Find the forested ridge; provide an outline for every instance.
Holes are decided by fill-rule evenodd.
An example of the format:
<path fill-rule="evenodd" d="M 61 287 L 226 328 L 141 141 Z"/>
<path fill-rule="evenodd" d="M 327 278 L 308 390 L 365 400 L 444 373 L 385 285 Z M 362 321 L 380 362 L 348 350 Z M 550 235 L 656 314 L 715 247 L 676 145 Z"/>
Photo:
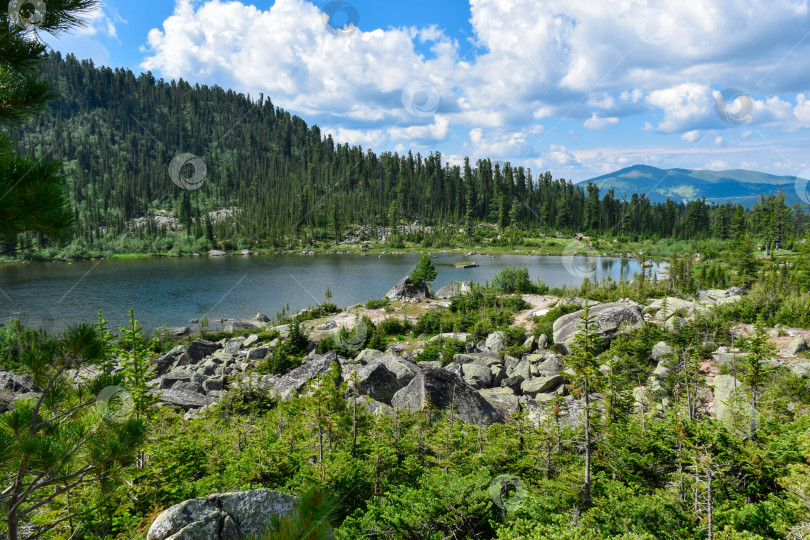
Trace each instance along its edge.
<path fill-rule="evenodd" d="M 445 162 L 438 151 L 425 156 L 374 151 L 339 143 L 298 117 L 273 105 L 270 99 L 261 95 L 258 100 L 220 87 L 193 86 L 183 80 L 167 82 L 145 73 L 138 76 L 127 70 L 94 67 L 91 62 L 53 53 L 42 66 L 42 74 L 59 96 L 44 113 L 25 126 L 18 144 L 20 153 L 61 160 L 75 215 L 75 238 L 83 245 L 117 251 L 171 250 L 183 238 L 193 248 L 279 247 L 340 239 L 354 226 L 365 226 L 367 231 L 418 220 L 428 225 L 465 225 L 471 238 L 478 223 L 495 223 L 499 228 L 651 236 L 684 239 L 731 238 L 749 229 L 759 236 L 801 235 L 807 229 L 807 213 L 798 205 L 788 209 L 781 196 L 764 197 L 751 212 L 738 205 L 712 205 L 702 201 L 651 203 L 644 193 L 620 200 L 611 192 L 553 177 L 550 171 L 535 175 L 531 170 L 485 159 L 455 167 Z M 168 164 L 179 153 L 191 153 L 203 158 L 208 174 L 200 190 L 183 190 L 171 181 Z M 152 219 L 145 219 L 145 226 L 133 229 L 127 222 L 159 209 L 168 210 L 178 217 L 182 235 L 164 229 Z M 207 212 L 224 208 L 236 208 L 233 220 L 212 223 Z M 159 247 L 144 244 L 144 239 L 164 238 Z"/>

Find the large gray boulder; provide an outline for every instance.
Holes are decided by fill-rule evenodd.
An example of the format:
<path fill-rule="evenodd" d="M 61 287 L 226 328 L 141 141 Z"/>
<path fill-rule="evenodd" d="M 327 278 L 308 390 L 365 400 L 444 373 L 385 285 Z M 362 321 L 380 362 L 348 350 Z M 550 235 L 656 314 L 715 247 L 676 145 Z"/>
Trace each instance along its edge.
<path fill-rule="evenodd" d="M 788 364 L 787 367 L 795 376 L 807 378 L 810 377 L 810 363 L 797 363 L 795 364 Z"/>
<path fill-rule="evenodd" d="M 262 489 L 250 491 L 216 494 L 201 498 L 188 500 L 173 506 L 161 513 L 152 524 L 147 535 L 147 540 L 240 540 L 249 536 L 261 537 L 270 530 L 272 517 L 288 515 L 293 509 L 295 501 L 293 496 L 278 492 Z"/>
<path fill-rule="evenodd" d="M 327 372 L 333 364 L 338 361 L 336 353 L 333 351 L 315 357 L 306 363 L 290 371 L 276 380 L 275 387 L 282 399 L 286 400 L 292 398 L 295 393 L 300 393 L 312 379 Z"/>
<path fill-rule="evenodd" d="M 586 304 L 592 307 L 602 304 L 600 302 L 580 297 L 565 297 L 560 299 L 555 303 L 553 307 L 561 307 L 574 305 L 575 306 L 584 307 Z"/>
<path fill-rule="evenodd" d="M 664 341 L 660 341 L 653 346 L 651 353 L 652 359 L 656 362 L 660 362 L 664 356 L 672 354 L 675 350 Z"/>
<path fill-rule="evenodd" d="M 789 345 L 787 350 L 787 354 L 793 356 L 797 355 L 800 353 L 809 349 L 808 344 L 804 337 L 800 336 L 791 341 Z"/>
<path fill-rule="evenodd" d="M 186 349 L 184 346 L 180 345 L 170 351 L 156 360 L 155 367 L 159 375 L 163 374 L 174 365 L 181 356 L 186 354 Z M 185 364 L 191 359 L 187 357 Z"/>
<path fill-rule="evenodd" d="M 645 324 L 641 309 L 638 304 L 630 302 L 614 302 L 616 303 L 601 304 L 590 309 L 590 313 L 594 320 L 595 325 L 594 330 L 599 340 L 610 341 L 624 331 L 636 328 Z M 576 335 L 580 333 L 580 318 L 584 313 L 584 309 L 564 316 L 556 320 L 553 326 L 555 344 L 566 354 L 571 354 L 571 346 Z"/>
<path fill-rule="evenodd" d="M 197 362 L 210 355 L 222 348 L 222 345 L 201 338 L 197 338 L 192 342 L 188 348 L 187 353 L 191 359 Z"/>
<path fill-rule="evenodd" d="M 497 410 L 473 388 L 457 375 L 444 369 L 426 369 L 415 377 L 407 386 L 396 393 L 392 401 L 392 406 L 398 409 L 407 408 L 413 411 L 422 410 L 428 403 L 442 410 L 452 406 L 457 417 L 465 423 L 484 425 L 505 421 L 502 413 Z"/>
<path fill-rule="evenodd" d="M 662 392 L 664 388 L 664 384 L 668 379 L 671 372 L 670 368 L 666 366 L 666 361 L 660 360 L 650 378 L 650 382 L 649 389 L 651 392 L 658 393 Z"/>
<path fill-rule="evenodd" d="M 459 332 L 457 333 L 444 333 L 438 334 L 434 336 L 427 340 L 427 343 L 443 340 L 447 340 L 451 339 L 463 342 L 466 342 L 470 335 L 469 333 Z"/>
<path fill-rule="evenodd" d="M 503 360 L 496 353 L 490 352 L 478 353 L 461 353 L 454 355 L 453 362 L 459 364 L 475 363 L 484 366 L 490 366 L 498 364 L 503 364 Z"/>
<path fill-rule="evenodd" d="M 479 389 L 487 388 L 491 385 L 492 379 L 492 373 L 490 368 L 476 363 L 467 363 L 462 365 L 462 373 L 464 380 L 474 388 Z"/>
<path fill-rule="evenodd" d="M 390 404 L 395 393 L 402 388 L 398 381 L 397 376 L 380 363 L 374 363 L 362 367 L 356 372 L 357 382 L 357 391 L 361 394 L 369 397 L 376 401 L 391 405 Z"/>
<path fill-rule="evenodd" d="M 656 313 L 656 318 L 662 321 L 666 320 L 675 315 L 686 317 L 694 315 L 696 309 L 700 309 L 700 305 L 693 300 L 687 300 L 676 297 L 667 297 L 664 299 L 657 299 L 648 304 L 644 309 L 644 313 Z"/>
<path fill-rule="evenodd" d="M 456 282 L 454 281 L 436 291 L 435 296 L 438 299 L 448 299 L 463 295 L 471 291 L 471 282 L 469 281 Z"/>
<path fill-rule="evenodd" d="M 535 377 L 525 381 L 521 385 L 521 391 L 527 395 L 534 395 L 540 393 L 549 393 L 554 391 L 564 382 L 564 378 L 560 375 L 547 376 Z"/>
<path fill-rule="evenodd" d="M 489 403 L 505 417 L 515 413 L 518 409 L 521 399 L 512 388 L 506 387 L 495 388 L 479 390 L 479 394 Z"/>
<path fill-rule="evenodd" d="M 268 323 L 254 319 L 238 319 L 236 320 L 228 321 L 224 324 L 223 329 L 226 332 L 235 332 L 245 330 L 251 331 L 252 330 L 259 330 L 266 327 Z"/>
<path fill-rule="evenodd" d="M 562 372 L 565 368 L 565 364 L 561 357 L 554 355 L 550 355 L 537 366 L 537 370 L 538 374 L 547 376 L 552 375 L 556 375 Z"/>
<path fill-rule="evenodd" d="M 748 436 L 758 428 L 759 419 L 754 413 L 747 396 L 743 389 L 742 385 L 733 375 L 717 375 L 714 380 L 714 406 L 716 418 L 740 436 Z"/>
<path fill-rule="evenodd" d="M 402 300 L 416 298 L 427 298 L 430 296 L 427 284 L 417 285 L 411 282 L 410 276 L 405 276 L 391 289 L 386 293 L 386 297 L 392 300 Z"/>
<path fill-rule="evenodd" d="M 31 392 L 34 388 L 34 382 L 30 377 L 17 375 L 11 372 L 0 371 L 0 390 L 6 390 L 15 393 L 22 393 Z"/>
<path fill-rule="evenodd" d="M 355 360 L 355 362 L 361 365 L 365 365 L 373 363 L 378 361 L 385 353 L 381 351 L 374 349 L 365 349 L 359 353 Z"/>
<path fill-rule="evenodd" d="M 495 331 L 488 336 L 485 342 L 486 349 L 497 352 L 506 349 L 506 340 L 503 331 Z"/>
<path fill-rule="evenodd" d="M 162 403 L 168 405 L 177 407 L 185 411 L 201 408 L 212 404 L 214 400 L 210 397 L 200 393 L 192 391 L 175 388 L 164 389 L 166 390 L 160 390 L 158 400 Z M 150 391 L 151 395 L 156 391 Z"/>
<path fill-rule="evenodd" d="M 383 356 L 378 358 L 376 361 L 382 364 L 397 377 L 398 384 L 403 387 L 410 383 L 417 374 L 422 370 L 415 362 L 403 357 L 399 357 L 392 352 L 386 352 Z"/>
<path fill-rule="evenodd" d="M 30 377 L 17 375 L 10 372 L 0 371 L 0 413 L 6 412 L 14 408 L 16 401 L 23 399 L 33 399 L 38 400 L 42 395 L 35 392 L 37 389 L 33 381 Z"/>

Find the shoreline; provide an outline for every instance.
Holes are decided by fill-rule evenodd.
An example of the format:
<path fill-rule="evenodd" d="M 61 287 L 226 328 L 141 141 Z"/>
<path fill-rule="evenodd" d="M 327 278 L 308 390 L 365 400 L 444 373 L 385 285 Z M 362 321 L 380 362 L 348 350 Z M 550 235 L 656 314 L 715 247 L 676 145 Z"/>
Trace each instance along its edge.
<path fill-rule="evenodd" d="M 297 255 L 302 256 L 325 255 L 357 256 L 364 257 L 375 255 L 382 256 L 394 256 L 425 253 L 432 255 L 441 255 L 456 254 L 467 257 L 474 256 L 516 255 L 529 256 L 561 256 L 572 255 L 581 256 L 591 251 L 590 256 L 598 258 L 609 258 L 632 259 L 657 262 L 663 261 L 668 257 L 658 254 L 639 254 L 632 251 L 601 250 L 586 244 L 577 245 L 577 253 L 565 253 L 570 244 L 520 249 L 493 247 L 486 248 L 482 246 L 446 248 L 401 248 L 394 250 L 380 248 L 320 250 L 309 249 L 293 250 L 249 250 L 251 253 L 244 253 L 240 250 L 227 252 L 217 255 L 210 255 L 206 253 L 180 254 L 172 253 L 117 253 L 110 256 L 88 257 L 46 257 L 30 259 L 17 258 L 11 259 L 0 259 L 0 265 L 52 263 L 92 262 L 106 260 L 186 258 L 211 258 Z"/>

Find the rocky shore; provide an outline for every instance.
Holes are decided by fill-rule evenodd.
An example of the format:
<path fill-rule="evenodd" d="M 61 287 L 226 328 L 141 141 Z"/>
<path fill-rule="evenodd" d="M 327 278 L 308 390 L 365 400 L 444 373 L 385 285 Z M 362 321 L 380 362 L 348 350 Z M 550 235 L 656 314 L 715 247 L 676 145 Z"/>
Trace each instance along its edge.
<path fill-rule="evenodd" d="M 583 404 L 567 390 L 574 372 L 566 368 L 565 358 L 578 331 L 581 310 L 555 320 L 552 336 L 526 337 L 520 357 L 508 355 L 504 333 L 495 331 L 479 342 L 473 342 L 467 334 L 442 334 L 414 344 L 411 349 L 394 344 L 385 351 L 364 349 L 354 358 L 344 358 L 333 351 L 316 355 L 314 340 L 302 365 L 282 375 L 260 374 L 256 365 L 269 356 L 290 331 L 286 326 L 269 327 L 269 320 L 259 314 L 251 319 L 230 322 L 232 331 L 257 331 L 244 337 L 225 338 L 215 342 L 198 337 L 188 345 L 180 345 L 153 360 L 155 374 L 149 385 L 162 406 L 177 408 L 189 419 L 209 409 L 229 392 L 261 392 L 285 401 L 307 391 L 309 383 L 338 364 L 341 379 L 355 383 L 361 404 L 374 414 L 394 414 L 397 409 L 420 410 L 429 403 L 439 409 L 450 409 L 462 421 L 475 424 L 501 422 L 521 407 L 532 419 L 539 420 L 553 400 L 563 412 L 563 421 L 577 423 Z M 671 298 L 650 301 L 646 306 L 627 301 L 604 304 L 588 301 L 599 339 L 608 341 L 632 329 L 651 323 L 672 328 L 717 304 L 738 301 L 747 291 L 736 289 L 702 291 L 693 301 Z M 703 367 L 715 390 L 699 397 L 703 408 L 719 417 L 723 415 L 722 403 L 736 383 L 718 369 L 738 352 L 722 348 L 715 353 L 716 361 Z M 38 396 L 38 388 L 27 377 L 0 371 L 0 413 L 8 409 L 15 400 Z M 663 341 L 654 348 L 652 361 L 657 366 L 635 391 L 638 400 L 654 395 L 669 372 L 665 362 L 673 349 Z M 465 351 L 439 361 L 417 362 L 415 358 L 428 341 L 452 338 L 466 342 Z M 794 333 L 781 356 L 771 361 L 806 377 L 810 372 L 810 364 L 795 356 L 808 347 L 805 336 Z M 308 327 L 311 339 L 337 333 L 341 327 L 350 327 L 357 318 L 340 314 Z M 392 298 L 418 302 L 421 292 L 403 280 L 388 292 Z M 281 337 L 266 342 L 257 336 L 267 329 L 278 331 Z M 450 297 L 467 289 L 466 283 L 450 285 L 445 294 Z M 95 377 L 98 369 L 86 369 L 70 375 L 77 378 Z M 532 314 L 541 314 L 549 308 L 531 309 L 518 320 L 527 324 Z M 584 298 L 557 299 L 556 303 L 585 305 Z M 772 331 L 774 338 L 787 333 L 784 328 Z M 423 299 L 426 304 L 439 301 Z M 737 329 L 743 334 L 751 329 Z"/>

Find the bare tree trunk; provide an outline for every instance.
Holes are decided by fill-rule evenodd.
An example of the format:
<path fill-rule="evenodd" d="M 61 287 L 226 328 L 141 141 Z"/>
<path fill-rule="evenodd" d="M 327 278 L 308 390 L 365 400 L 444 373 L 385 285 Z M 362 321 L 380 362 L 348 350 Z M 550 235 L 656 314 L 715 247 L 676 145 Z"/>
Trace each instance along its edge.
<path fill-rule="evenodd" d="M 355 391 L 353 394 L 353 408 L 352 431 L 353 436 L 352 447 L 352 457 L 354 458 L 356 457 L 357 435 L 357 411 L 356 406 L 357 394 Z"/>
<path fill-rule="evenodd" d="M 584 502 L 586 507 L 591 506 L 591 438 L 590 415 L 590 400 L 588 387 L 585 385 L 584 393 L 585 401 L 585 449 L 586 457 L 584 491 Z"/>
<path fill-rule="evenodd" d="M 679 484 L 679 500 L 684 503 L 685 499 L 685 487 L 683 471 L 683 463 L 682 456 L 683 450 L 682 445 L 682 441 L 679 437 L 678 442 L 678 462 Z"/>
<path fill-rule="evenodd" d="M 8 515 L 8 528 L 9 540 L 18 540 L 18 535 L 17 519 L 16 511 L 11 511 Z M 10 502 L 11 505 L 14 505 L 16 501 L 12 498 Z"/>
<path fill-rule="evenodd" d="M 713 472 L 710 465 L 707 471 L 708 501 L 708 513 L 707 517 L 708 533 L 708 540 L 713 540 Z"/>

